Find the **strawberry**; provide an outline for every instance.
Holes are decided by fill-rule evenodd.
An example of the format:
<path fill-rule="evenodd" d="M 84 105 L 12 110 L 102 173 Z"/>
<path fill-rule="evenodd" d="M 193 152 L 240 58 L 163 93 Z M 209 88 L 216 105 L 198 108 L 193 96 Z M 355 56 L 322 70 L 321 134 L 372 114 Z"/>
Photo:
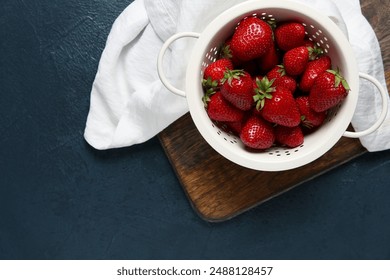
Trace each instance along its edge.
<path fill-rule="evenodd" d="M 203 78 L 203 85 L 206 87 L 216 87 L 221 86 L 221 80 L 222 80 L 224 76 L 224 72 L 229 69 L 230 70 L 234 69 L 233 68 L 233 64 L 230 60 L 225 58 L 221 58 L 212 63 L 205 68 Z"/>
<path fill-rule="evenodd" d="M 304 45 L 305 33 L 305 28 L 301 23 L 295 22 L 286 22 L 276 27 L 275 32 L 275 40 L 279 48 L 284 51 L 287 51 L 296 47 Z"/>
<path fill-rule="evenodd" d="M 255 115 L 251 115 L 248 119 L 243 126 L 241 131 L 240 138 L 244 145 L 251 148 L 256 149 L 265 149 L 270 148 L 273 144 L 275 140 L 274 130 L 272 126 L 264 120 L 259 117 Z"/>
<path fill-rule="evenodd" d="M 207 105 L 207 112 L 211 120 L 219 121 L 236 122 L 241 121 L 244 115 L 244 112 L 238 109 L 231 104 L 226 100 L 222 96 L 221 92 L 217 92 L 211 96 L 208 101 L 206 107 Z"/>
<path fill-rule="evenodd" d="M 301 116 L 301 121 L 302 125 L 309 129 L 317 127 L 321 125 L 324 121 L 326 117 L 326 111 L 322 112 L 316 112 L 310 108 L 309 101 L 309 97 L 307 96 L 302 96 L 295 99 L 298 106 Z"/>
<path fill-rule="evenodd" d="M 292 93 L 294 93 L 297 87 L 297 84 L 295 79 L 289 76 L 285 75 L 281 77 L 276 79 L 275 80 L 273 85 L 276 87 L 284 87 L 284 88 L 289 90 Z"/>
<path fill-rule="evenodd" d="M 314 60 L 322 51 L 321 49 L 316 47 L 314 48 L 304 46 L 300 46 L 292 49 L 286 52 L 283 57 L 283 62 L 285 69 L 286 73 L 291 76 L 297 76 L 303 73 L 307 65 L 310 60 Z"/>
<path fill-rule="evenodd" d="M 286 73 L 285 69 L 283 65 L 277 65 L 269 71 L 266 75 L 269 80 L 276 79 L 285 75 L 286 75 Z"/>
<path fill-rule="evenodd" d="M 329 56 L 325 55 L 315 60 L 308 62 L 306 69 L 304 71 L 300 80 L 299 86 L 301 90 L 305 92 L 309 92 L 314 83 L 314 82 L 318 75 L 327 70 L 331 68 L 331 60 Z"/>
<path fill-rule="evenodd" d="M 304 135 L 300 127 L 298 126 L 294 127 L 276 126 L 275 130 L 275 136 L 276 140 L 279 144 L 287 146 L 291 148 L 294 148 L 300 146 L 304 141 Z"/>
<path fill-rule="evenodd" d="M 318 76 L 314 82 L 309 94 L 309 104 L 312 109 L 317 112 L 322 112 L 327 110 L 337 105 L 345 99 L 350 89 L 348 84 L 346 80 L 342 77 L 339 71 L 327 70 Z"/>
<path fill-rule="evenodd" d="M 245 111 L 251 109 L 254 103 L 253 98 L 254 93 L 253 90 L 253 84 L 252 77 L 246 72 L 242 70 L 227 70 L 223 79 L 222 80 L 221 92 L 225 99 L 226 99 L 236 107 L 241 110 Z"/>
<path fill-rule="evenodd" d="M 258 66 L 261 73 L 265 73 L 269 71 L 275 67 L 279 62 L 280 58 L 280 56 L 275 46 L 273 45 L 264 55 L 260 57 L 257 61 Z"/>
<path fill-rule="evenodd" d="M 230 44 L 230 48 L 232 52 L 237 59 L 241 61 L 248 61 L 260 57 L 269 51 L 273 44 L 273 32 L 270 26 L 264 21 L 256 17 L 252 16 L 243 19 L 237 27 L 232 37 Z"/>
<path fill-rule="evenodd" d="M 272 70 L 268 72 L 266 76 L 270 80 L 274 79 L 273 86 L 280 86 L 284 87 L 294 93 L 297 87 L 297 84 L 295 79 L 287 75 L 283 65 L 276 65 Z"/>
<path fill-rule="evenodd" d="M 281 86 L 277 87 L 273 85 L 274 80 L 269 81 L 267 77 L 264 77 L 259 84 L 259 87 L 255 91 L 256 94 L 253 98 L 256 103 L 256 109 L 260 111 L 262 117 L 266 120 L 272 123 L 278 124 L 283 126 L 292 127 L 300 125 L 300 113 L 292 93 L 291 91 Z"/>

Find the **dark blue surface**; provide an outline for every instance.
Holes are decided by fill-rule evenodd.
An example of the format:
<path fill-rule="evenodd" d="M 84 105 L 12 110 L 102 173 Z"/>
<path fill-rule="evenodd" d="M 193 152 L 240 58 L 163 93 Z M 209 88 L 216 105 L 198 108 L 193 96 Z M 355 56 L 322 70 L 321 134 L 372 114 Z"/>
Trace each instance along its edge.
<path fill-rule="evenodd" d="M 193 211 L 163 151 L 157 138 L 135 147 L 106 151 L 96 151 L 84 142 L 83 132 L 89 107 L 90 91 L 100 56 L 113 21 L 131 0 L 94 1 L 70 0 L 66 1 L 48 0 L 25 1 L 19 0 L 3 0 L 0 11 L 0 110 L 0 258 L 5 259 L 289 259 L 390 259 L 390 152 L 367 154 L 296 188 L 229 221 L 216 224 L 205 222 Z"/>

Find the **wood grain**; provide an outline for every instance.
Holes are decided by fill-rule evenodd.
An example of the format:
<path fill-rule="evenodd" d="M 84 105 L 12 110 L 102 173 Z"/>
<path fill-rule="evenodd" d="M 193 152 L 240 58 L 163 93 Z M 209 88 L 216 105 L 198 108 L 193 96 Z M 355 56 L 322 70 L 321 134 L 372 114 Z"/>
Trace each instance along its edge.
<path fill-rule="evenodd" d="M 300 184 L 324 173 L 366 152 L 358 140 L 354 139 L 343 138 L 325 155 L 308 165 L 292 170 L 280 172 L 259 172 L 239 166 L 223 158 L 208 145 L 197 130 L 189 114 L 186 114 L 158 135 L 162 145 L 195 211 L 204 219 L 208 221 L 223 221 L 231 218 L 259 204 L 285 192 Z M 390 11 L 389 7 L 384 1 L 374 0 L 361 0 L 363 13 L 374 28 L 381 45 L 388 88 L 390 79 L 390 32 L 388 28 L 390 21 L 387 15 Z"/>

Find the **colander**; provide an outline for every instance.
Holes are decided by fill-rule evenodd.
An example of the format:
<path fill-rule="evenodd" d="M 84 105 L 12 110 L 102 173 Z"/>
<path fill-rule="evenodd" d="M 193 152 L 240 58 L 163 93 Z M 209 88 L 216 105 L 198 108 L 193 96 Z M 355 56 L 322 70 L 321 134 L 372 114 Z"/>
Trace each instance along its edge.
<path fill-rule="evenodd" d="M 264 171 L 281 171 L 296 168 L 307 164 L 319 158 L 336 144 L 342 136 L 353 138 L 361 137 L 371 133 L 380 127 L 386 117 L 387 109 L 387 93 L 378 81 L 372 76 L 358 72 L 358 66 L 351 46 L 345 36 L 339 28 L 331 19 L 312 8 L 292 1 L 280 0 L 251 0 L 239 4 L 225 11 L 208 24 L 202 33 L 187 32 L 175 34 L 164 43 L 158 57 L 157 67 L 159 76 L 162 82 L 169 90 L 178 95 L 186 97 L 190 114 L 198 130 L 208 144 L 224 157 L 239 165 L 252 169 Z M 279 21 L 294 20 L 302 23 L 305 27 L 308 38 L 323 49 L 325 53 L 331 57 L 333 68 L 339 67 L 343 75 L 349 83 L 351 89 L 346 99 L 338 106 L 330 111 L 324 124 L 316 131 L 306 136 L 303 144 L 295 148 L 280 147 L 276 146 L 262 151 L 254 152 L 246 148 L 238 137 L 221 129 L 209 119 L 202 100 L 203 92 L 202 86 L 203 70 L 218 58 L 218 51 L 225 40 L 232 35 L 239 21 L 248 16 L 256 16 L 262 19 Z M 357 104 L 359 89 L 359 78 L 363 78 L 374 84 L 378 90 L 368 94 L 380 93 L 382 101 L 382 111 L 376 122 L 369 128 L 363 131 L 355 132 L 346 131 L 352 119 Z M 186 37 L 197 38 L 186 69 L 185 91 L 177 88 L 171 84 L 164 74 L 163 65 L 163 58 L 166 51 L 175 40 Z"/>

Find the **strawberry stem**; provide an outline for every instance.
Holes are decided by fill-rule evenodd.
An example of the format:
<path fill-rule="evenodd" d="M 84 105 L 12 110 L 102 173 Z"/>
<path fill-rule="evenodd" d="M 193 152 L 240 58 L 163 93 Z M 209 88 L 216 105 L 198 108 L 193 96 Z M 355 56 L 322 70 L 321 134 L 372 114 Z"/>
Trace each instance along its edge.
<path fill-rule="evenodd" d="M 221 80 L 221 82 L 222 84 L 226 82 L 227 81 L 230 86 L 232 81 L 234 79 L 240 79 L 240 76 L 244 76 L 245 74 L 244 70 L 240 70 L 236 69 L 237 70 L 231 70 L 227 69 L 224 74 L 224 76 Z"/>
<path fill-rule="evenodd" d="M 272 92 L 274 92 L 276 87 L 272 87 L 273 82 L 274 83 L 275 79 L 269 80 L 266 76 L 261 79 L 256 78 L 256 83 L 257 87 L 254 89 L 255 93 L 253 97 L 253 99 L 256 104 L 256 110 L 260 110 L 264 107 L 266 98 L 267 99 L 272 99 Z"/>
<path fill-rule="evenodd" d="M 345 78 L 341 75 L 340 70 L 338 67 L 337 70 L 333 70 L 331 69 L 327 70 L 327 72 L 332 74 L 335 75 L 335 85 L 336 89 L 338 86 L 339 88 L 340 82 L 344 88 L 348 91 L 350 90 L 350 86 L 349 85 Z"/>

